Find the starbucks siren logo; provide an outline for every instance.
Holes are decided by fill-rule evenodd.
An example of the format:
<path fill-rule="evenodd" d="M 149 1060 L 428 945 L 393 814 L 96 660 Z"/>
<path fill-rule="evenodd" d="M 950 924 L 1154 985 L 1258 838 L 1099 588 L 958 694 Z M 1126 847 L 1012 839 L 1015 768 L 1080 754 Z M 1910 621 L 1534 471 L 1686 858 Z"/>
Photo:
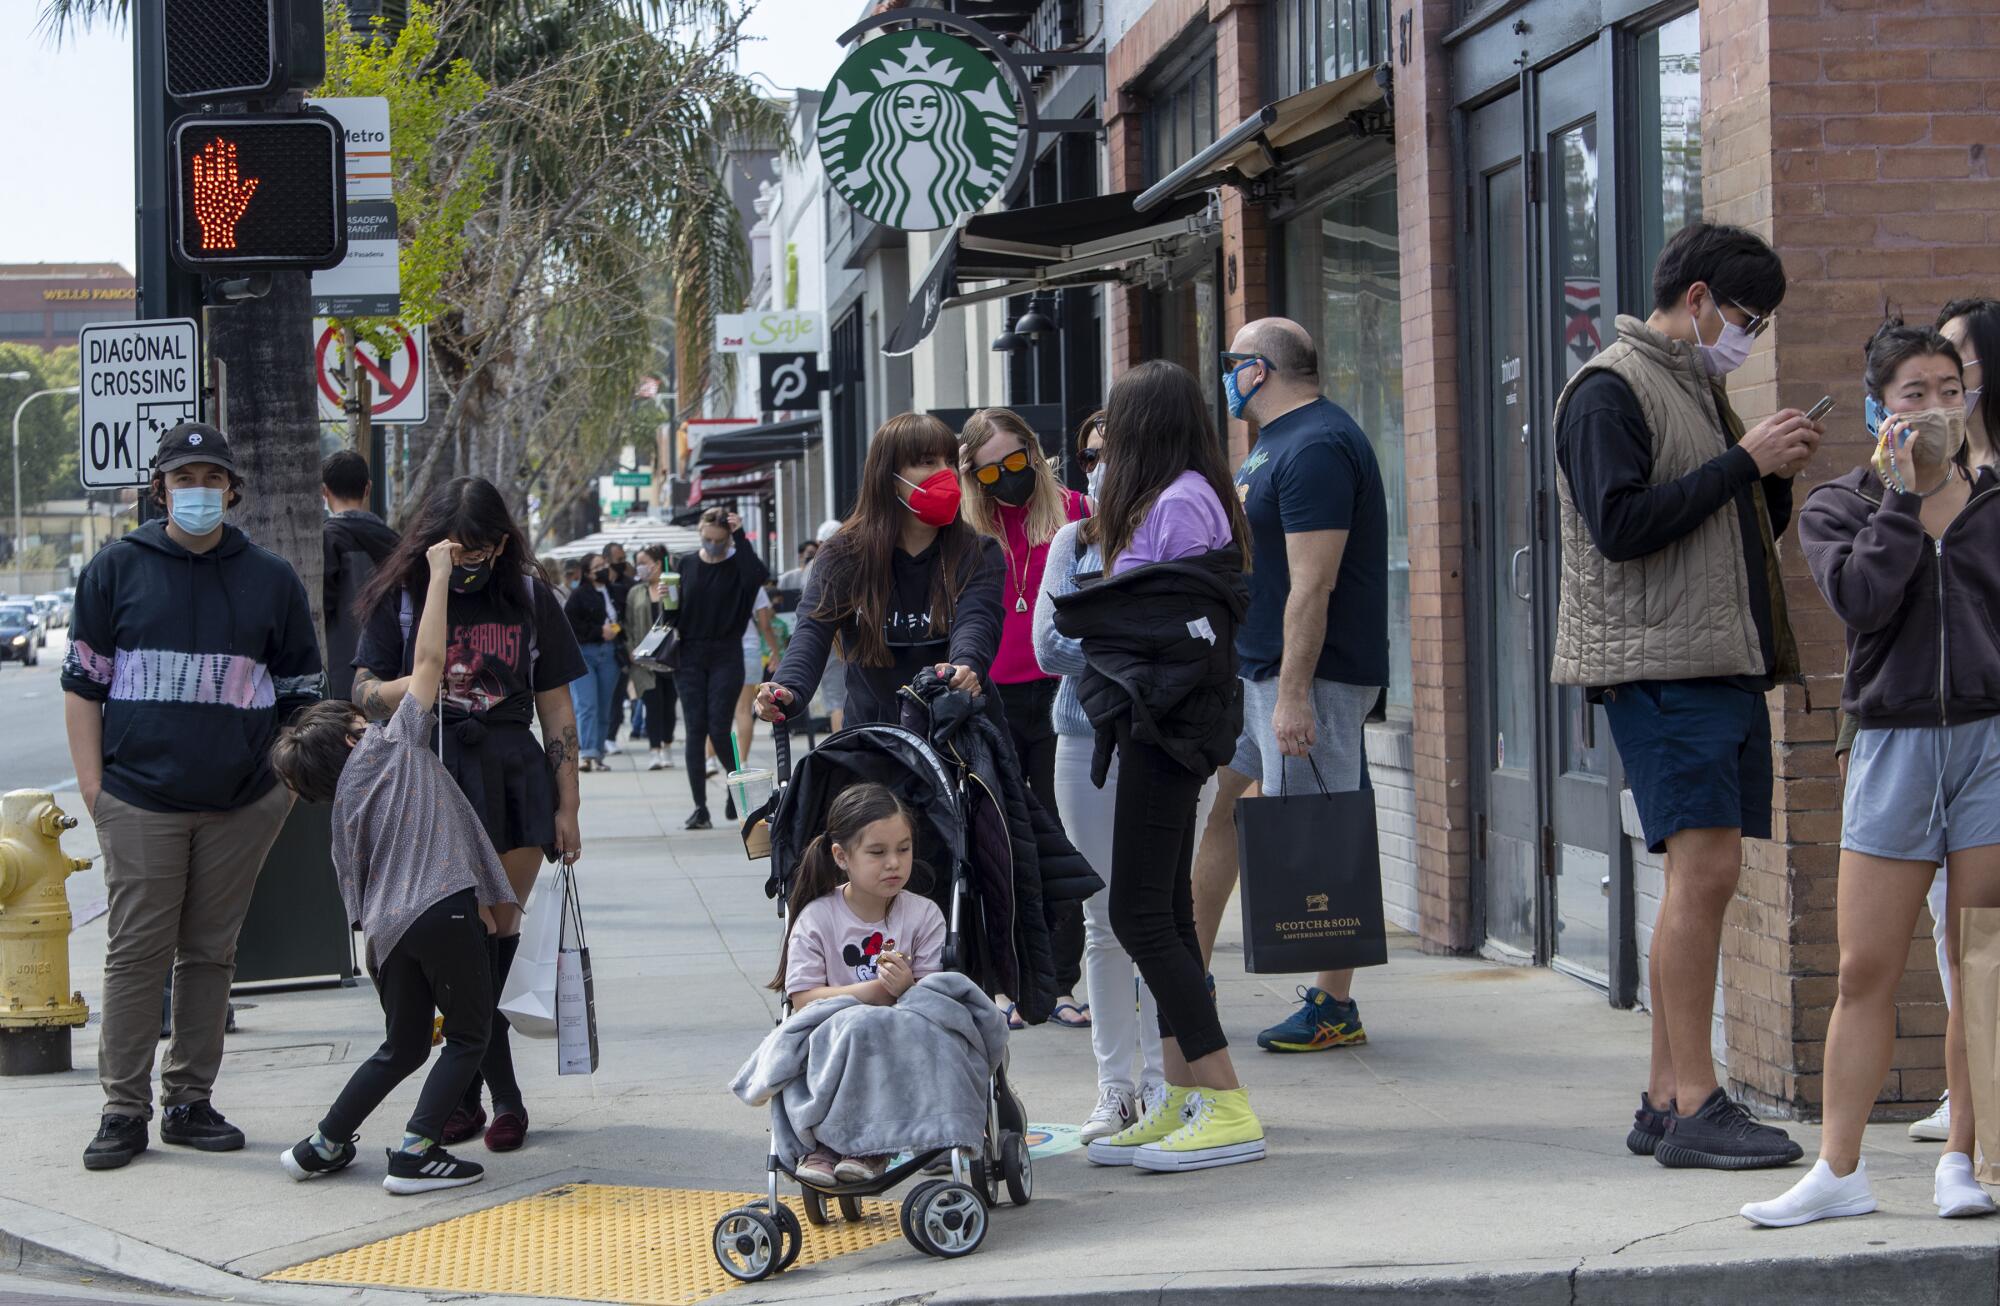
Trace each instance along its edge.
<path fill-rule="evenodd" d="M 828 87 L 818 129 L 818 142 L 830 182 L 852 206 L 879 224 L 905 231 L 943 228 L 982 208 L 1001 187 L 1015 160 L 1020 130 L 1012 88 L 990 59 L 966 41 L 936 32 L 907 31 L 865 42 L 841 67 Z"/>

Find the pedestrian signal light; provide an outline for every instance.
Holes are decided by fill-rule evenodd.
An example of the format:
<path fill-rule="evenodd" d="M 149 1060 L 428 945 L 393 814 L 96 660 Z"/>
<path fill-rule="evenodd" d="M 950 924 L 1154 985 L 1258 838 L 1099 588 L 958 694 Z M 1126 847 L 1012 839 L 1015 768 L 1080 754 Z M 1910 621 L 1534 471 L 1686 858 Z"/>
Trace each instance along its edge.
<path fill-rule="evenodd" d="M 318 85 L 325 78 L 324 14 L 321 0 L 164 0 L 165 36 L 165 82 L 168 95 L 185 102 L 254 99 Z"/>
<path fill-rule="evenodd" d="M 174 124 L 169 139 L 176 172 L 173 212 L 173 247 L 176 260 L 190 269 L 224 271 L 322 270 L 338 264 L 346 255 L 344 141 L 337 122 L 321 110 L 293 114 L 187 117 Z"/>

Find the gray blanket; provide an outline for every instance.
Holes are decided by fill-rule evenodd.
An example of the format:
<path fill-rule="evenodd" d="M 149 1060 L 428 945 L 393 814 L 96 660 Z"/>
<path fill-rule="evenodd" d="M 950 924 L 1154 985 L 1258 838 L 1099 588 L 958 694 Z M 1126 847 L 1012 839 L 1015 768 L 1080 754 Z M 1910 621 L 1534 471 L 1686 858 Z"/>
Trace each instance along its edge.
<path fill-rule="evenodd" d="M 985 1134 L 990 1076 L 1001 1063 L 1007 1043 L 1007 1025 L 989 997 L 962 974 L 942 973 L 925 977 L 891 1007 L 869 1006 L 850 996 L 815 1001 L 772 1031 L 733 1079 L 730 1089 L 748 1105 L 771 1103 L 774 1146 L 787 1168 L 821 1144 L 844 1156 L 916 1152 L 945 1147 L 979 1147 Z"/>

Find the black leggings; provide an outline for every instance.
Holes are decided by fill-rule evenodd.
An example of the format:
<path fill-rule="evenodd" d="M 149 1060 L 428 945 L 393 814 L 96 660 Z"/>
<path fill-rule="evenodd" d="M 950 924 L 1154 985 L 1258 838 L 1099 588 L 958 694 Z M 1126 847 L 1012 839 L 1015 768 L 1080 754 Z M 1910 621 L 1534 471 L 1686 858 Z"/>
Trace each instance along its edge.
<path fill-rule="evenodd" d="M 1007 719 L 1018 761 L 1029 788 L 1046 813 L 1060 824 L 1054 784 L 1057 738 L 1051 718 L 1058 680 L 1050 677 L 1032 681 L 994 686 Z M 1045 904 L 1044 914 L 1050 932 L 1057 990 L 1061 994 L 1073 994 L 1081 979 L 1085 939 L 1084 916 L 1080 899 Z"/>
<path fill-rule="evenodd" d="M 1207 777 L 1191 773 L 1160 750 L 1127 737 L 1119 741 L 1119 771 L 1115 795 L 1109 916 L 1116 938 L 1130 954 L 1157 1003 L 1161 1037 L 1177 1039 L 1182 1057 L 1191 1062 L 1228 1046 L 1207 984 L 1194 919 L 1191 876 L 1197 801 Z"/>
<path fill-rule="evenodd" d="M 675 680 L 686 725 L 686 770 L 695 808 L 706 811 L 706 774 L 703 743 L 711 743 L 718 761 L 728 770 L 732 760 L 730 737 L 737 701 L 744 684 L 743 650 L 740 639 L 684 641 Z"/>
<path fill-rule="evenodd" d="M 511 1054 L 511 1024 L 496 1005 L 520 945 L 519 934 L 502 937 L 488 936 L 486 950 L 490 976 L 491 994 L 489 1001 L 490 1035 L 476 1073 L 466 1087 L 463 1103 L 470 1112 L 478 1110 L 482 1087 L 489 1087 L 496 1115 L 506 1110 L 519 1110 L 523 1104 Z"/>
<path fill-rule="evenodd" d="M 646 730 L 649 748 L 660 749 L 671 745 L 675 731 L 677 707 L 672 677 L 655 672 L 655 685 L 644 692 Z"/>
<path fill-rule="evenodd" d="M 434 1008 L 443 1015 L 444 1049 L 427 1077 L 406 1131 L 434 1141 L 440 1140 L 445 1119 L 475 1077 L 488 1041 L 495 1002 L 485 927 L 480 920 L 475 893 L 468 888 L 431 906 L 411 924 L 373 976 L 386 1019 L 386 1039 L 373 1055 L 358 1066 L 318 1127 L 327 1140 L 345 1143 L 400 1082 L 422 1068 L 431 1055 Z"/>

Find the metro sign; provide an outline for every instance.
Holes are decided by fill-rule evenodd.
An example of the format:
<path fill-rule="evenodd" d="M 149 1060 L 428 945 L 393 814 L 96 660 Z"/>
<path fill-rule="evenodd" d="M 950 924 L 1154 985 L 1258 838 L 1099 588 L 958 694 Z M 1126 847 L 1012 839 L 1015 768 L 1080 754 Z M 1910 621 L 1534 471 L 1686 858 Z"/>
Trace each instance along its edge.
<path fill-rule="evenodd" d="M 175 172 L 172 218 L 173 253 L 179 264 L 196 271 L 320 270 L 338 265 L 347 253 L 344 162 L 345 144 L 340 126 L 329 114 L 309 109 L 300 113 L 185 117 L 174 124 L 168 136 Z"/>

